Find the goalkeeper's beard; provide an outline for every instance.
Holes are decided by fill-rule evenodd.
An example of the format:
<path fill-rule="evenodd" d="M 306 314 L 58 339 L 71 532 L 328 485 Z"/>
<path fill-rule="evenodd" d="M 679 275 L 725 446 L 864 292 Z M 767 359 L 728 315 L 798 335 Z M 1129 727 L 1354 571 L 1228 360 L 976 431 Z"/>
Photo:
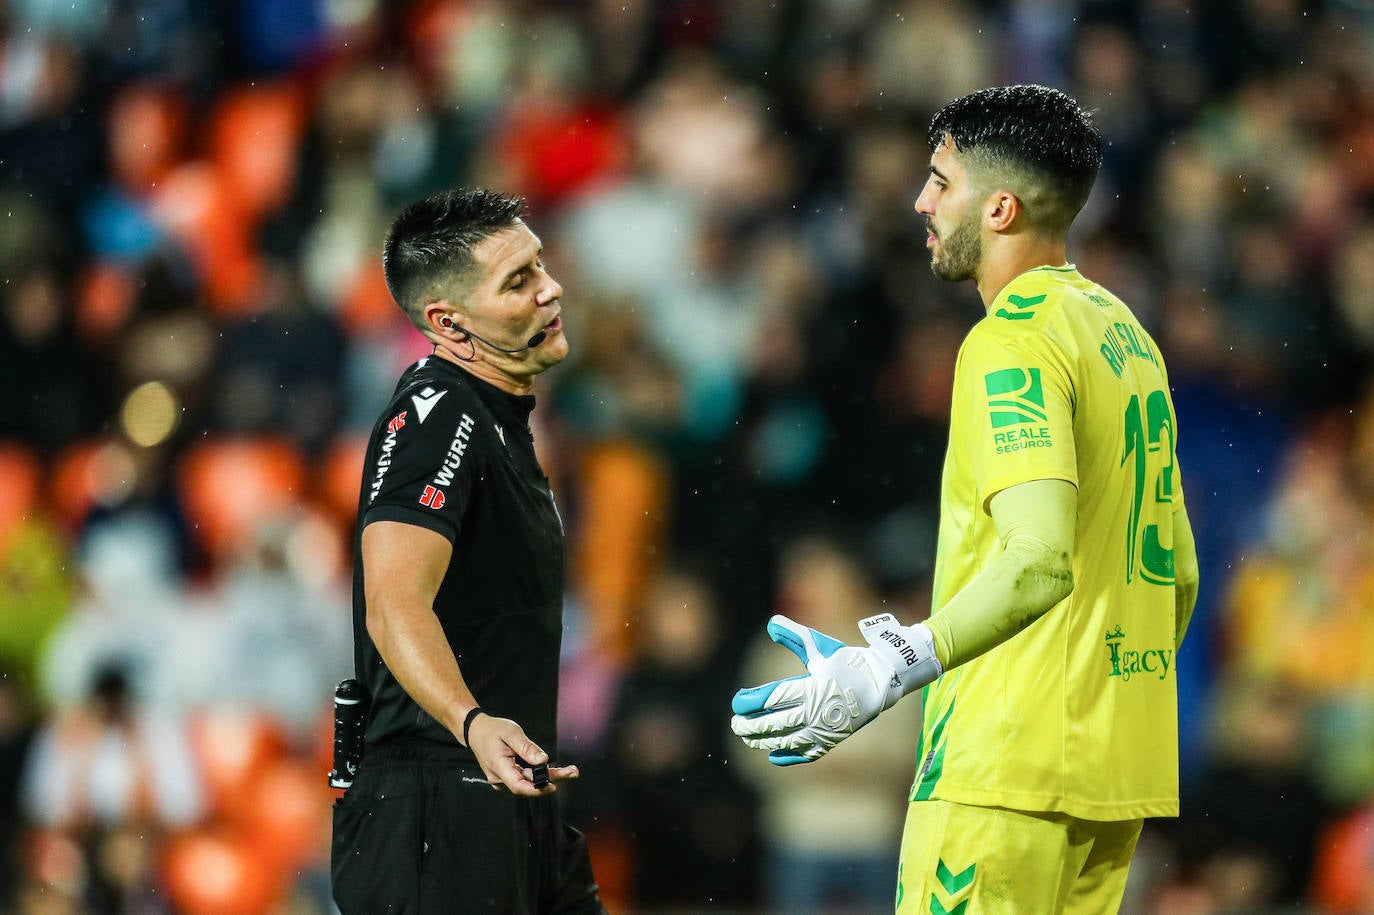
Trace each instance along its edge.
<path fill-rule="evenodd" d="M 980 235 L 978 213 L 974 211 L 966 214 L 949 234 L 947 238 L 942 239 L 937 235 L 938 252 L 932 251 L 931 269 L 935 276 L 942 280 L 955 282 L 976 278 L 977 270 L 982 258 L 982 240 Z"/>

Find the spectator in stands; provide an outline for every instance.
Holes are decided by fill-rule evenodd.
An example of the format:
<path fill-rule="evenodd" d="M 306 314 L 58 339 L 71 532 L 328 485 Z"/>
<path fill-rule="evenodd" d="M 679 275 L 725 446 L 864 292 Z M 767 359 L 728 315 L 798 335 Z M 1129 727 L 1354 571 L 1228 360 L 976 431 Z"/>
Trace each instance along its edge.
<path fill-rule="evenodd" d="M 117 666 L 107 666 L 98 673 L 84 702 L 64 708 L 39 729 L 22 778 L 22 805 L 29 821 L 83 836 L 94 830 L 132 822 L 173 826 L 193 824 L 204 809 L 200 783 L 184 726 L 177 717 L 153 712 L 131 694 L 128 674 Z"/>
<path fill-rule="evenodd" d="M 620 820 L 627 831 L 632 852 L 634 906 L 643 908 L 739 905 L 753 897 L 753 805 L 728 760 L 728 732 L 716 711 L 731 689 L 731 665 L 725 661 L 721 613 L 710 581 L 684 565 L 667 570 L 652 584 L 638 621 L 641 651 L 620 682 L 609 727 L 611 760 L 619 797 Z"/>

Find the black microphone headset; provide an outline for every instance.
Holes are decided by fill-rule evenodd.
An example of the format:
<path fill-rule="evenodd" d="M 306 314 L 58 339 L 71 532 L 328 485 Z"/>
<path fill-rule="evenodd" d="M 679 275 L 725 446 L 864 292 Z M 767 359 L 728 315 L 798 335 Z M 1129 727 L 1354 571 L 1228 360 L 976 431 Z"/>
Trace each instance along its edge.
<path fill-rule="evenodd" d="M 473 332 L 457 324 L 449 316 L 445 316 L 440 319 L 440 323 L 444 328 L 453 329 L 481 342 L 492 349 L 507 354 L 518 354 L 539 346 L 547 337 L 547 332 L 541 330 L 529 338 L 525 346 L 514 348 L 504 348 L 493 343 Z"/>

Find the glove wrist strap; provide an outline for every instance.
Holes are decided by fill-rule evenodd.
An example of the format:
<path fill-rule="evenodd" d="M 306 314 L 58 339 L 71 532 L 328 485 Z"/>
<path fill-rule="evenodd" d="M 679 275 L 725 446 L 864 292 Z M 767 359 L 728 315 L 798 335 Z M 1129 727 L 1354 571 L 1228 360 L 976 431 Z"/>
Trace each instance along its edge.
<path fill-rule="evenodd" d="M 904 695 L 937 679 L 944 671 L 935 655 L 933 636 L 924 624 L 909 626 L 898 624 L 894 616 L 886 613 L 864 619 L 859 624 L 862 635 L 868 643 L 892 668 L 894 677 L 900 685 L 900 694 Z"/>

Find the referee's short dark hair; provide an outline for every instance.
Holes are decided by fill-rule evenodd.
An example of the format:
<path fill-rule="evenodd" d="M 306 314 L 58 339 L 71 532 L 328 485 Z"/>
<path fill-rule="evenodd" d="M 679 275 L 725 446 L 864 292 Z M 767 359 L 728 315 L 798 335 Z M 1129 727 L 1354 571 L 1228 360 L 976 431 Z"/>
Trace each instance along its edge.
<path fill-rule="evenodd" d="M 1029 225 L 1064 233 L 1087 199 L 1103 159 L 1102 139 L 1089 113 L 1072 98 L 1059 90 L 1037 85 L 1019 85 L 983 89 L 950 102 L 934 114 L 927 136 L 933 150 L 949 137 L 954 148 L 969 162 L 971 179 L 984 190 L 992 191 L 991 183 L 1004 182 L 1021 200 Z"/>
<path fill-rule="evenodd" d="M 455 189 L 431 195 L 406 207 L 391 224 L 383 250 L 384 275 L 391 295 L 417 328 L 425 330 L 424 305 L 440 299 L 449 298 L 468 281 L 475 265 L 473 249 L 487 238 L 516 224 L 525 209 L 523 198 L 481 189 Z"/>

